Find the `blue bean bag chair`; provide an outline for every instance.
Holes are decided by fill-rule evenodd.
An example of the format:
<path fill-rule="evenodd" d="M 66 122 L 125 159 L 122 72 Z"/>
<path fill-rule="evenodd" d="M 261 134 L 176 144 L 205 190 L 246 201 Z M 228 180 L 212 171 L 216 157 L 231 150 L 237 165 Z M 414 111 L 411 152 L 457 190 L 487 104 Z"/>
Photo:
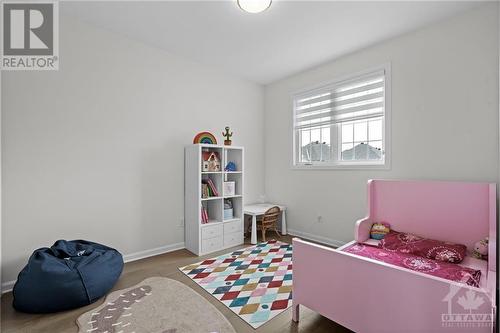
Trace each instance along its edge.
<path fill-rule="evenodd" d="M 35 251 L 31 256 L 28 263 L 20 273 L 13 290 L 14 301 L 13 305 L 16 310 L 29 313 L 49 313 L 72 309 L 90 304 L 102 297 L 113 287 L 121 274 L 123 267 L 123 259 L 121 254 L 116 250 L 103 245 L 83 240 L 77 240 L 71 241 L 59 240 L 51 248 L 41 248 Z"/>

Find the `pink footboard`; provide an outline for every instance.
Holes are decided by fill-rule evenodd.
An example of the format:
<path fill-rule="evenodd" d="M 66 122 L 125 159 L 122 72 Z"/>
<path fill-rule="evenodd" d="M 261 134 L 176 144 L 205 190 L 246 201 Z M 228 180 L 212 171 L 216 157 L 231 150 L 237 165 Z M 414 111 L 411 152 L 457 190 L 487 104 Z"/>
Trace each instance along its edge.
<path fill-rule="evenodd" d="M 420 273 L 411 271 L 318 245 L 295 238 L 293 242 L 293 321 L 299 321 L 299 305 L 303 305 L 358 333 L 403 332 L 447 332 L 452 333 L 493 332 L 492 320 L 495 309 L 489 294 L 486 290 L 466 286 Z M 463 320 L 467 326 L 463 326 Z"/>

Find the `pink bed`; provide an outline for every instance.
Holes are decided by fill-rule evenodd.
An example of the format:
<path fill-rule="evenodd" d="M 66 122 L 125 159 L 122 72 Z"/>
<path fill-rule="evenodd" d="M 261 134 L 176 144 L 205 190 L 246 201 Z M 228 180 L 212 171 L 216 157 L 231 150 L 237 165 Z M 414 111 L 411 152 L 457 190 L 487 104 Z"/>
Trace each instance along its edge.
<path fill-rule="evenodd" d="M 355 240 L 338 249 L 331 248 L 297 239 L 293 239 L 293 321 L 299 321 L 299 306 L 303 305 L 356 332 L 362 333 L 399 332 L 451 332 L 456 333 L 495 332 L 496 300 L 496 184 L 481 183 L 421 181 L 371 180 L 368 184 L 368 216 L 355 224 Z M 389 222 L 393 229 L 432 239 L 466 245 L 469 252 L 477 241 L 489 235 L 488 261 L 476 259 L 468 256 L 458 264 L 422 260 L 408 255 L 389 253 L 376 247 L 361 245 L 367 241 L 372 222 Z M 384 318 L 391 318 L 389 326 Z"/>

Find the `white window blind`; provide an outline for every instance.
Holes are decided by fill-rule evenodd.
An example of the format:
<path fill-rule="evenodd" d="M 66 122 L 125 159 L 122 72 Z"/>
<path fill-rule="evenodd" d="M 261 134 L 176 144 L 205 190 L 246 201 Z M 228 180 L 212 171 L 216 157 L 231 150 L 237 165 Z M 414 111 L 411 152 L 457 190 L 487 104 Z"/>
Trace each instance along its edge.
<path fill-rule="evenodd" d="M 371 166 L 384 167 L 388 165 L 387 153 L 389 132 L 386 114 L 390 109 L 390 83 L 390 66 L 386 65 L 375 70 L 354 75 L 347 79 L 337 81 L 293 95 L 293 137 L 294 143 L 293 162 L 294 166 L 312 167 L 320 167 Z"/>
<path fill-rule="evenodd" d="M 384 112 L 385 74 L 383 69 L 357 78 L 333 84 L 298 95 L 294 99 L 294 126 L 296 130 L 308 128 L 312 128 L 330 125 L 337 123 L 373 118 L 383 116 Z"/>

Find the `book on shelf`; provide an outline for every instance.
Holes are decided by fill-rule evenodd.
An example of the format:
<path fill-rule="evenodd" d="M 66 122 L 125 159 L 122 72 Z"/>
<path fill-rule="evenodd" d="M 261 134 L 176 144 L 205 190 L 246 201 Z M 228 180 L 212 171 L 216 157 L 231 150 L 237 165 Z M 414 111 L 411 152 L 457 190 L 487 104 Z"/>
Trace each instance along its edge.
<path fill-rule="evenodd" d="M 219 193 L 215 185 L 212 180 L 213 179 L 208 178 L 203 180 L 202 181 L 202 198 L 213 197 L 218 197 L 219 195 Z M 206 191 L 204 186 L 204 185 L 206 185 Z"/>
<path fill-rule="evenodd" d="M 202 184 L 202 194 L 201 192 L 202 198 L 208 198 L 210 196 L 209 192 L 209 188 L 207 184 Z"/>
<path fill-rule="evenodd" d="M 212 180 L 213 179 L 208 178 L 207 181 L 210 189 L 212 190 L 213 196 L 219 196 L 219 192 L 218 192 L 216 187 Z"/>
<path fill-rule="evenodd" d="M 206 208 L 202 206 L 201 209 L 201 223 L 204 224 L 208 223 L 208 213 Z"/>

